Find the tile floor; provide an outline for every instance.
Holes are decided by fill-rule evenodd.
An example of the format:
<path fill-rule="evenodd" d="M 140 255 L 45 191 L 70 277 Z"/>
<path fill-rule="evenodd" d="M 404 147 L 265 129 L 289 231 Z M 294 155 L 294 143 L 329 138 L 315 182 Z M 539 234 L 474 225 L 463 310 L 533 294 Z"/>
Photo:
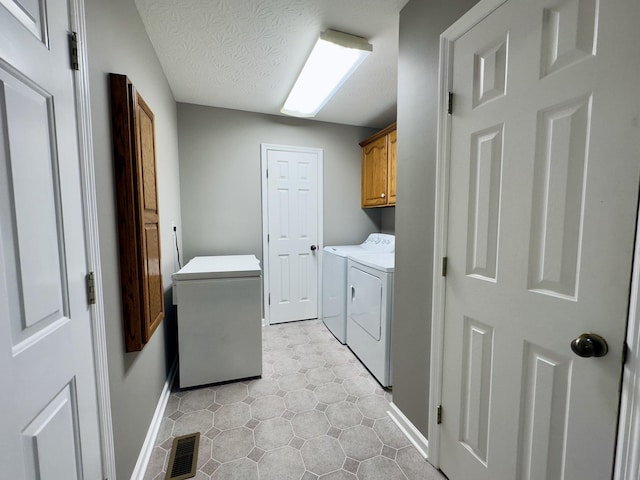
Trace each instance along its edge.
<path fill-rule="evenodd" d="M 174 436 L 201 431 L 196 480 L 440 480 L 445 479 L 422 458 L 387 414 L 391 393 L 382 389 L 346 346 L 341 345 L 318 319 L 266 327 L 263 331 L 263 377 L 258 379 L 172 392 L 144 480 L 163 480 Z"/>

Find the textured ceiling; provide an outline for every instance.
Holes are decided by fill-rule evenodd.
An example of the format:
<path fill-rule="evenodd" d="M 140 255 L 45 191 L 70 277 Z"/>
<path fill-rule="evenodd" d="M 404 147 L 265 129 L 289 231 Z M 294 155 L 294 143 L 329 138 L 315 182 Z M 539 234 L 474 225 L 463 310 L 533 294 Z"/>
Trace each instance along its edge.
<path fill-rule="evenodd" d="M 408 0 L 134 0 L 137 6 L 177 101 L 277 115 L 320 32 L 331 28 L 367 38 L 373 46 L 373 52 L 318 114 L 316 120 L 352 125 L 383 127 L 394 121 L 396 116 L 398 29 L 399 12 Z"/>

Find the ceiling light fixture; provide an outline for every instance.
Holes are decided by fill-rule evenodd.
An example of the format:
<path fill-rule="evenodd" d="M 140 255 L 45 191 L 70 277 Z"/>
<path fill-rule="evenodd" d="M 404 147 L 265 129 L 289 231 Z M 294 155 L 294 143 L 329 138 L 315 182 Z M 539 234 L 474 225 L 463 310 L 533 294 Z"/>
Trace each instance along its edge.
<path fill-rule="evenodd" d="M 372 45 L 364 38 L 332 30 L 327 30 L 321 34 L 294 85 L 281 111 L 285 114 L 300 117 L 314 117 L 326 103 L 347 79 L 372 51 Z"/>

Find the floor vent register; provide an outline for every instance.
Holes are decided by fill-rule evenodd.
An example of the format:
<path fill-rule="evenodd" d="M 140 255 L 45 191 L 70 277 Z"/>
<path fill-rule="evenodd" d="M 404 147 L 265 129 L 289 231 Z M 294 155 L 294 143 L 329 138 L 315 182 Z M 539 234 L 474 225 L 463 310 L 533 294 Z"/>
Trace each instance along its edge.
<path fill-rule="evenodd" d="M 197 469 L 197 456 L 199 444 L 200 432 L 194 433 L 174 438 L 169 462 L 166 475 L 165 480 L 182 480 L 195 477 Z"/>

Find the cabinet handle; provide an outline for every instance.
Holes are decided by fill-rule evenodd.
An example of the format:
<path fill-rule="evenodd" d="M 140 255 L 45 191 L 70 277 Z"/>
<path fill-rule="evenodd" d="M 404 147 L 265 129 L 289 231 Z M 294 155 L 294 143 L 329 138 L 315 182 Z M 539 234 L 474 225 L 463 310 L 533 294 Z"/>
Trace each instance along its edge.
<path fill-rule="evenodd" d="M 385 198 L 385 193 L 381 193 L 380 197 L 381 195 L 381 198 Z"/>

